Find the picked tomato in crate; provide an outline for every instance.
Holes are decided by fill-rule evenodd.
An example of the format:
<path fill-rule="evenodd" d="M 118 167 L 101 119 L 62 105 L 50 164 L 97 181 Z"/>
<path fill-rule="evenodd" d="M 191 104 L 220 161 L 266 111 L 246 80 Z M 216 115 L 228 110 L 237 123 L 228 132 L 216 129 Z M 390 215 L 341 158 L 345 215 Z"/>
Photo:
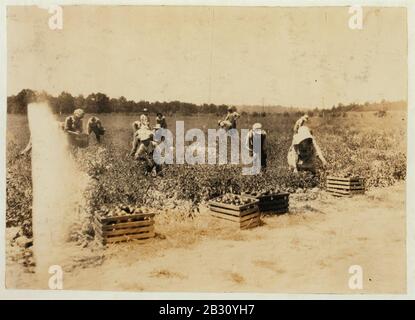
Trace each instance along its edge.
<path fill-rule="evenodd" d="M 241 229 L 245 229 L 255 227 L 260 225 L 260 215 L 258 207 L 258 200 L 247 197 L 240 195 L 228 193 L 224 195 L 211 200 L 208 202 L 210 213 L 213 217 L 222 219 L 233 223 Z"/>
<path fill-rule="evenodd" d="M 359 177 L 345 176 L 327 176 L 326 185 L 326 191 L 336 196 L 351 196 L 357 194 L 365 194 L 365 187 L 364 178 Z"/>
<path fill-rule="evenodd" d="M 146 242 L 155 236 L 154 225 L 154 218 L 155 214 L 150 209 L 144 208 L 132 208 L 128 206 L 119 206 L 115 209 L 111 210 L 105 208 L 95 213 L 94 218 L 94 228 L 96 237 L 104 244 L 134 240 L 140 242 Z"/>

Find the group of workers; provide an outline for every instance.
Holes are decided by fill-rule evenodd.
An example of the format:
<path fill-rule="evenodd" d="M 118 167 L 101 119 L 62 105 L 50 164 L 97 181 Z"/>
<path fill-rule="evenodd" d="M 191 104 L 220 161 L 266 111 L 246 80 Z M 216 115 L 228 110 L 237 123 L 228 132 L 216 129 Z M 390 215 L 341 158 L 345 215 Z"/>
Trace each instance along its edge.
<path fill-rule="evenodd" d="M 84 110 L 80 109 L 76 109 L 72 115 L 66 118 L 63 124 L 63 130 L 69 134 L 75 135 L 78 134 L 83 134 L 83 119 L 85 114 Z M 87 125 L 87 134 L 89 135 L 93 132 L 98 143 L 102 142 L 101 141 L 101 136 L 103 136 L 105 132 L 105 129 L 102 124 L 99 118 L 95 116 L 89 118 Z"/>
<path fill-rule="evenodd" d="M 79 136 L 84 135 L 83 128 L 83 120 L 85 113 L 83 109 L 76 109 L 73 114 L 67 117 L 64 122 L 57 122 L 58 127 L 60 127 L 64 132 L 68 134 L 68 139 L 71 144 L 76 144 L 75 140 L 76 141 Z M 105 130 L 99 118 L 95 116 L 89 118 L 87 125 L 87 136 L 94 132 L 97 142 L 100 143 L 101 141 L 101 136 L 104 136 Z M 24 155 L 30 152 L 32 148 L 32 140 L 30 136 L 29 141 L 25 148 L 20 152 L 20 155 Z"/>
<path fill-rule="evenodd" d="M 322 162 L 323 166 L 328 165 L 317 142 L 311 131 L 307 125 L 309 119 L 309 115 L 304 115 L 296 121 L 293 130 L 293 139 L 287 157 L 288 163 L 294 172 L 303 171 L 309 171 L 315 173 L 316 167 L 316 157 Z M 267 133 L 262 127 L 262 123 L 255 123 L 248 133 L 246 141 L 246 146 L 248 149 L 251 157 L 260 157 L 261 165 L 262 170 L 267 168 L 267 154 L 266 141 Z M 236 129 L 237 120 L 240 116 L 235 107 L 229 107 L 226 119 L 218 121 L 219 127 L 225 129 L 225 130 Z M 260 152 L 253 147 L 255 135 L 256 137 L 257 135 L 261 142 Z"/>
<path fill-rule="evenodd" d="M 145 165 L 145 174 L 152 173 L 156 175 L 162 168 L 153 161 L 153 152 L 157 145 L 157 143 L 154 138 L 158 129 L 167 129 L 167 123 L 165 118 L 162 113 L 157 113 L 153 129 L 150 124 L 149 113 L 147 108 L 145 108 L 137 121 L 133 122 L 133 137 L 132 148 L 128 155 L 137 160 L 143 161 Z M 315 172 L 315 160 L 317 156 L 325 167 L 327 163 L 311 131 L 307 125 L 309 118 L 307 114 L 296 121 L 293 130 L 293 140 L 288 152 L 287 160 L 290 167 L 294 172 L 303 171 L 308 171 Z M 81 109 L 76 109 L 71 116 L 67 117 L 61 127 L 68 135 L 71 143 L 80 135 L 87 135 L 94 134 L 98 143 L 101 143 L 101 137 L 105 134 L 105 129 L 98 117 L 92 116 L 87 123 L 87 134 L 83 133 L 83 119 L 86 113 Z M 245 143 L 246 147 L 249 151 L 251 157 L 260 157 L 261 168 L 266 170 L 267 164 L 267 154 L 266 141 L 267 133 L 262 127 L 262 123 L 255 123 L 249 131 Z M 226 131 L 237 128 L 237 120 L 240 116 L 235 107 L 229 107 L 225 119 L 218 121 L 218 126 Z M 254 139 L 260 139 L 261 143 L 260 151 L 254 148 Z M 27 154 L 31 149 L 31 138 L 28 144 L 21 154 Z"/>

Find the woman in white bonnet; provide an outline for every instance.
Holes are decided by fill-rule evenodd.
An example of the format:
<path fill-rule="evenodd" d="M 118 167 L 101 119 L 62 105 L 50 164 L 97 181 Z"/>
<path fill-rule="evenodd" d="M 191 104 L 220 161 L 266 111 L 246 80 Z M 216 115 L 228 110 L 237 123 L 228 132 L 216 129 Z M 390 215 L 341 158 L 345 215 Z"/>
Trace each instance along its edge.
<path fill-rule="evenodd" d="M 326 166 L 327 162 L 322 153 L 322 152 L 310 130 L 307 126 L 302 125 L 298 128 L 298 132 L 294 134 L 293 141 L 287 156 L 288 163 L 290 167 L 294 169 L 294 172 L 303 171 L 309 171 L 315 173 L 315 155 L 319 158 L 323 165 Z"/>

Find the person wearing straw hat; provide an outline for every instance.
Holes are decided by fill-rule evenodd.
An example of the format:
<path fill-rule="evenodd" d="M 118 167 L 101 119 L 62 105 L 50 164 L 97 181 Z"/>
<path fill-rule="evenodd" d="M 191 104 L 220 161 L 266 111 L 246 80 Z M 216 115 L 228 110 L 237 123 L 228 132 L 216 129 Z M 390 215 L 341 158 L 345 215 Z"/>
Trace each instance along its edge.
<path fill-rule="evenodd" d="M 323 166 L 327 166 L 327 162 L 323 155 L 321 150 L 317 143 L 315 138 L 312 134 L 311 130 L 306 126 L 303 125 L 298 128 L 298 132 L 294 134 L 293 141 L 288 154 L 287 158 L 289 166 L 293 168 L 294 172 L 303 171 L 309 171 L 315 173 L 316 169 L 315 156 L 319 158 L 323 165 Z"/>
<path fill-rule="evenodd" d="M 246 145 L 249 151 L 251 157 L 258 157 L 259 155 L 256 151 L 254 147 L 254 138 L 256 135 L 260 137 L 261 145 L 260 153 L 261 161 L 261 168 L 266 170 L 267 164 L 266 139 L 267 133 L 266 135 L 266 131 L 262 129 L 262 124 L 260 123 L 255 123 L 252 127 L 252 128 L 248 133 L 246 141 Z"/>

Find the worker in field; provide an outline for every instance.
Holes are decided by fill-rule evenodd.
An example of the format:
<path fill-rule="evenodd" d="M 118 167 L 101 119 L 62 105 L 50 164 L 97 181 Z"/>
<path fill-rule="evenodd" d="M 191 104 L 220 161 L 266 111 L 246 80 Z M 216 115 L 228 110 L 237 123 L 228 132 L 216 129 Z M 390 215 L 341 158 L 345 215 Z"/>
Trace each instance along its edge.
<path fill-rule="evenodd" d="M 160 128 L 167 129 L 167 123 L 165 118 L 163 114 L 159 112 L 158 112 L 156 116 L 156 125 L 160 125 Z"/>
<path fill-rule="evenodd" d="M 262 124 L 260 123 L 255 123 L 249 131 L 246 140 L 246 147 L 247 147 L 249 151 L 249 155 L 252 157 L 259 157 L 260 155 L 261 168 L 266 170 L 267 164 L 266 140 L 267 135 L 266 131 L 262 129 Z M 254 149 L 254 139 L 255 135 L 259 137 L 261 142 L 260 153 Z"/>
<path fill-rule="evenodd" d="M 151 129 L 150 126 L 150 122 L 148 114 L 148 109 L 146 108 L 143 109 L 143 114 L 141 114 L 140 119 L 140 128 L 142 128 L 147 127 L 145 128 Z"/>
<path fill-rule="evenodd" d="M 154 133 L 149 128 L 143 127 L 139 129 L 134 133 L 133 145 L 129 155 L 133 157 L 137 160 L 144 162 L 145 166 L 145 175 L 152 173 L 155 175 L 161 170 L 161 166 L 155 163 L 153 156 L 154 150 L 157 145 L 157 143 L 153 141 L 153 137 Z"/>
<path fill-rule="evenodd" d="M 236 129 L 237 125 L 237 120 L 240 116 L 241 115 L 237 112 L 236 107 L 233 107 L 229 106 L 227 111 L 228 111 L 226 116 L 225 121 L 228 121 L 231 125 L 230 124 L 230 129 Z"/>
<path fill-rule="evenodd" d="M 94 116 L 93 116 L 88 120 L 87 125 L 87 132 L 89 136 L 92 132 L 96 135 L 95 136 L 97 141 L 99 144 L 101 141 L 101 136 L 103 136 L 105 132 L 105 128 L 103 126 L 99 118 Z"/>
<path fill-rule="evenodd" d="M 74 133 L 78 134 L 83 133 L 83 122 L 82 120 L 85 114 L 84 110 L 80 109 L 76 109 L 73 113 L 73 115 L 69 116 L 65 119 L 64 126 L 64 131 L 70 133 Z"/>
<path fill-rule="evenodd" d="M 306 126 L 303 125 L 298 128 L 298 132 L 294 134 L 293 141 L 288 153 L 287 159 L 290 167 L 293 168 L 294 172 L 303 171 L 309 171 L 315 174 L 316 168 L 316 163 L 315 158 L 318 157 L 324 166 L 326 166 L 327 162 L 323 155 L 321 150 L 317 143 L 315 138 L 312 134 L 311 130 Z"/>
<path fill-rule="evenodd" d="M 133 131 L 133 137 L 137 130 L 138 130 L 141 128 L 146 128 L 150 130 L 150 123 L 148 115 L 148 109 L 146 108 L 143 109 L 143 114 L 141 114 L 139 119 L 138 121 L 134 121 L 132 125 Z"/>
<path fill-rule="evenodd" d="M 76 109 L 72 115 L 66 118 L 64 124 L 63 129 L 68 135 L 68 140 L 70 145 L 78 147 L 88 147 L 88 134 L 85 134 L 83 128 L 83 119 L 85 114 L 84 110 L 80 109 Z"/>
<path fill-rule="evenodd" d="M 293 128 L 294 134 L 296 134 L 301 126 L 306 125 L 307 121 L 308 123 L 309 118 L 310 117 L 306 114 L 301 117 L 301 118 L 297 120 L 294 126 L 294 130 Z"/>

